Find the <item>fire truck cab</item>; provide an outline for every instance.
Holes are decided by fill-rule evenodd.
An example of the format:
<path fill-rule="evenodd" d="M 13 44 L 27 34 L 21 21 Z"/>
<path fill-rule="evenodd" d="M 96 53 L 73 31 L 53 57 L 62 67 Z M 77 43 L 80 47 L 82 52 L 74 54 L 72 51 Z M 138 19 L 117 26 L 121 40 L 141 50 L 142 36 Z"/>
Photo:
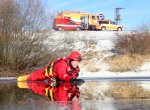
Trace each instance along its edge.
<path fill-rule="evenodd" d="M 56 30 L 60 30 L 58 31 L 66 30 L 70 30 L 74 31 L 75 30 L 79 31 L 80 29 L 80 24 L 78 24 L 73 21 L 69 18 L 56 18 L 54 19 L 53 28 Z"/>

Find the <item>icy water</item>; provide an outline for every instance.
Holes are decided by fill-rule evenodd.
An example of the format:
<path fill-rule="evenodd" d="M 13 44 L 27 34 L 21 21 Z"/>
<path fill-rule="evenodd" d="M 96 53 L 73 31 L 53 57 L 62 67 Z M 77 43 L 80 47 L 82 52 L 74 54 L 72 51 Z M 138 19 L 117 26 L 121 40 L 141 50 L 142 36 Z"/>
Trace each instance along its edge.
<path fill-rule="evenodd" d="M 24 82 L 20 83 L 16 83 L 15 81 L 0 81 L 0 110 L 150 110 L 150 83 L 149 81 L 139 82 L 138 81 L 132 82 L 133 81 L 127 82 L 118 82 L 112 81 L 114 82 L 102 81 L 90 81 L 86 82 L 81 85 L 71 85 L 67 83 L 60 84 L 56 86 L 48 84 L 38 83 L 28 83 Z"/>

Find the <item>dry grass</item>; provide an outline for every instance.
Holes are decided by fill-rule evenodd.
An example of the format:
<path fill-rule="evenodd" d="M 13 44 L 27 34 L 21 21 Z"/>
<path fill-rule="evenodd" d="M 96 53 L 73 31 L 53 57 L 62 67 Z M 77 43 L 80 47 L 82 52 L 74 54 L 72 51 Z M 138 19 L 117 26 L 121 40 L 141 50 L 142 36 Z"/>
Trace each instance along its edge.
<path fill-rule="evenodd" d="M 84 59 L 88 60 L 93 58 L 97 58 L 95 57 L 98 56 L 98 52 L 91 50 L 88 51 L 83 53 L 83 55 Z"/>
<path fill-rule="evenodd" d="M 82 65 L 86 68 L 87 71 L 92 72 L 97 72 L 101 70 L 100 67 L 100 65 L 98 61 L 100 59 L 104 56 L 103 55 L 101 52 L 97 51 L 90 50 L 88 51 L 83 53 L 83 57 L 84 59 L 81 64 Z"/>
<path fill-rule="evenodd" d="M 108 60 L 109 67 L 109 71 L 116 72 L 121 72 L 134 70 L 138 67 L 141 66 L 144 60 L 143 56 L 139 55 L 138 55 L 124 54 L 126 55 L 122 55 L 116 56 L 109 61 Z"/>
<path fill-rule="evenodd" d="M 139 30 L 134 31 L 129 34 L 116 35 L 119 37 L 114 41 L 115 45 L 115 49 L 118 50 L 119 53 L 128 54 L 126 53 L 135 54 L 139 54 L 143 55 L 150 54 L 150 34 L 149 27 L 144 25 L 143 26 L 138 29 Z"/>
<path fill-rule="evenodd" d="M 9 67 L 11 66 L 0 66 L 0 76 L 3 77 L 18 77 L 18 76 L 27 74 L 31 73 L 31 70 L 21 70 L 23 71 L 19 70 L 14 70 L 11 68 Z"/>
<path fill-rule="evenodd" d="M 118 37 L 114 42 L 115 46 L 114 46 L 117 51 L 117 53 L 120 53 L 121 55 L 116 56 L 110 60 L 108 64 L 109 64 L 110 67 L 109 70 L 115 72 L 121 72 L 134 70 L 138 67 L 141 66 L 144 61 L 147 60 L 149 61 L 150 59 L 150 33 L 149 29 L 150 29 L 148 25 L 142 25 L 140 28 L 135 31 L 133 31 L 129 34 L 125 34 L 117 35 Z"/>
<path fill-rule="evenodd" d="M 11 71 L 13 70 L 8 67 L 4 66 L 0 66 L 0 76 L 3 77 L 12 77 L 17 76 L 17 72 L 13 71 Z"/>
<path fill-rule="evenodd" d="M 140 86 L 136 83 L 130 83 L 132 82 L 128 83 L 124 83 L 126 82 L 120 83 L 121 82 L 117 83 L 112 83 L 110 87 L 106 93 L 105 92 L 106 96 L 113 97 L 115 99 L 141 99 L 150 98 L 150 92 L 145 90 Z"/>
<path fill-rule="evenodd" d="M 93 39 L 87 39 L 83 38 L 82 41 L 83 43 L 84 41 L 85 47 L 86 49 L 91 48 L 91 49 L 95 49 L 96 44 L 97 46 L 97 41 L 96 41 Z"/>
<path fill-rule="evenodd" d="M 150 61 L 150 54 L 146 54 L 148 55 L 144 55 L 144 59 Z"/>
<path fill-rule="evenodd" d="M 93 64 L 89 65 L 86 67 L 86 69 L 87 71 L 92 72 L 96 72 L 100 71 L 100 68 L 92 65 Z"/>

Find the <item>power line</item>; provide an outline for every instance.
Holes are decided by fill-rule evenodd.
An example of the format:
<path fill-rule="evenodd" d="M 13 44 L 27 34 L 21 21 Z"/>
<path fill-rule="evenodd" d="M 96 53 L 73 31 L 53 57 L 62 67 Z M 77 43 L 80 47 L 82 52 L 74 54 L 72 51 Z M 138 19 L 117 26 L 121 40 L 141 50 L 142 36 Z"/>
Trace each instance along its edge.
<path fill-rule="evenodd" d="M 124 9 L 126 8 L 122 8 L 119 7 L 115 8 L 115 19 L 114 19 L 116 23 L 116 24 L 120 24 L 120 22 L 122 19 L 121 20 L 120 10 Z"/>

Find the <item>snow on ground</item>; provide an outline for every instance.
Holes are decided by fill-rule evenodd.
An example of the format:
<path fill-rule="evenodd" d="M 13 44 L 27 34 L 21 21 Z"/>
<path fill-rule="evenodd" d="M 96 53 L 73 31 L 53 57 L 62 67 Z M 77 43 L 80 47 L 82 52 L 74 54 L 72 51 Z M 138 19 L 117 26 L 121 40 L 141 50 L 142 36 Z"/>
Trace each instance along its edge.
<path fill-rule="evenodd" d="M 140 69 L 142 71 L 149 71 L 150 73 L 150 62 L 146 61 L 148 62 L 144 62 L 144 63 Z"/>

